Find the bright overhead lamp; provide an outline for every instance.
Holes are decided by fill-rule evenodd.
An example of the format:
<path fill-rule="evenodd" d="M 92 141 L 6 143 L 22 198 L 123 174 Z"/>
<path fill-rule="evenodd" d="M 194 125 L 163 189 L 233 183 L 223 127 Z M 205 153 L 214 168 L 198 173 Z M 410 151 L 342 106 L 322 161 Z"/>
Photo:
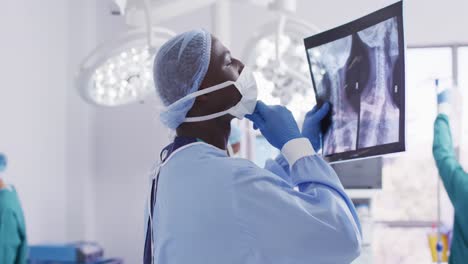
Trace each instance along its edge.
<path fill-rule="evenodd" d="M 111 42 L 107 42 L 100 45 L 85 58 L 79 70 L 78 85 L 79 92 L 83 99 L 89 103 L 100 106 L 116 106 L 128 104 L 141 101 L 150 94 L 155 92 L 152 73 L 152 68 L 154 57 L 158 48 L 171 37 L 175 35 L 172 31 L 162 28 L 152 28 L 149 13 L 149 6 L 146 2 L 145 6 L 146 30 L 141 29 L 127 32 Z"/>
<path fill-rule="evenodd" d="M 291 111 L 297 120 L 303 118 L 305 113 L 311 109 L 315 102 L 315 95 L 310 77 L 309 69 L 303 41 L 304 38 L 319 32 L 318 28 L 303 21 L 289 17 L 283 13 L 280 13 L 279 19 L 263 26 L 251 39 L 246 47 L 244 57 L 257 75 L 259 83 L 262 87 L 259 91 L 259 98 L 269 104 L 279 104 L 287 106 Z"/>

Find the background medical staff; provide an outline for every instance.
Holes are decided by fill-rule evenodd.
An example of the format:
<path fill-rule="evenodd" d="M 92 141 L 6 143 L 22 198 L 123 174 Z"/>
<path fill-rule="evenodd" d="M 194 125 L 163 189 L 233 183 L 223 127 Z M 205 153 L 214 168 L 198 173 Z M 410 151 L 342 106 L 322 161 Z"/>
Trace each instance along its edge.
<path fill-rule="evenodd" d="M 4 154 L 0 153 L 0 264 L 25 264 L 27 260 L 27 245 L 25 223 L 23 212 L 21 206 L 16 190 L 12 185 L 8 185 L 3 181 L 2 177 L 7 167 L 7 158 Z"/>
<path fill-rule="evenodd" d="M 468 263 L 468 175 L 457 161 L 453 145 L 453 141 L 451 133 L 449 119 L 451 108 L 449 103 L 450 89 L 446 90 L 438 94 L 437 100 L 438 102 L 438 115 L 435 122 L 434 129 L 433 153 L 439 172 L 441 178 L 449 197 L 454 207 L 455 211 L 453 238 L 451 246 L 449 263 L 453 264 Z"/>

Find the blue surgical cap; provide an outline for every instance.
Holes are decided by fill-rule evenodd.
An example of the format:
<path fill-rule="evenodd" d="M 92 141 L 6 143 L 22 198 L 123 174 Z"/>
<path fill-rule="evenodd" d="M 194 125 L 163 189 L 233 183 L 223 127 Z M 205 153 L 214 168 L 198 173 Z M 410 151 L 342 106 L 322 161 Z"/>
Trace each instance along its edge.
<path fill-rule="evenodd" d="M 0 172 L 2 172 L 6 170 L 7 164 L 7 159 L 6 155 L 5 155 L 2 153 L 0 153 Z"/>
<path fill-rule="evenodd" d="M 154 78 L 156 89 L 164 105 L 168 106 L 189 94 L 197 91 L 206 75 L 210 61 L 211 45 L 211 34 L 203 29 L 199 29 L 182 33 L 168 40 L 159 50 L 155 58 L 154 67 Z M 192 99 L 170 107 L 160 115 L 161 121 L 169 128 L 174 129 L 178 127 L 184 120 L 188 112 L 196 100 Z"/>

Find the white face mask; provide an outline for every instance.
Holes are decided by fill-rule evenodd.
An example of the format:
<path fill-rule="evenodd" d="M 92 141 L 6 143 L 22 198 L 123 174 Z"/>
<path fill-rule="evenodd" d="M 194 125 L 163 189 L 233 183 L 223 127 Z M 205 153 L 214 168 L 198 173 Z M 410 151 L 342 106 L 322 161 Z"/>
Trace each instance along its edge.
<path fill-rule="evenodd" d="M 184 122 L 197 122 L 204 121 L 212 119 L 228 114 L 230 114 L 242 120 L 245 115 L 253 113 L 256 105 L 257 99 L 258 90 L 254 75 L 253 74 L 248 67 L 244 67 L 244 68 L 236 81 L 227 81 L 208 88 L 203 89 L 193 93 L 189 94 L 186 96 L 173 103 L 170 107 L 184 101 L 192 99 L 202 95 L 216 91 L 234 85 L 238 90 L 242 96 L 241 100 L 234 106 L 230 108 L 220 112 L 207 115 L 203 116 L 191 117 L 186 117 Z"/>

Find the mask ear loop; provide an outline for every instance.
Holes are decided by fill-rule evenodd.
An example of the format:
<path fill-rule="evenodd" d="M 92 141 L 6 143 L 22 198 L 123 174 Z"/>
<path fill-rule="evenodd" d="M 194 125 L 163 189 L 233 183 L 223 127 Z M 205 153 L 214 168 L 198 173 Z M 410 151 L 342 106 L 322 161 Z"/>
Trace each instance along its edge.
<path fill-rule="evenodd" d="M 229 109 L 216 113 L 212 114 L 198 117 L 189 117 L 185 118 L 184 122 L 189 122 L 187 123 L 193 122 L 197 122 L 209 120 L 222 116 L 229 113 L 230 111 L 230 109 Z"/>
<path fill-rule="evenodd" d="M 238 90 L 237 85 L 237 83 L 233 81 L 227 81 L 220 84 L 207 88 L 203 89 L 191 94 L 183 99 L 189 100 L 205 94 L 209 93 L 229 87 L 233 84 Z M 223 111 L 207 115 L 196 117 L 186 117 L 183 122 L 197 122 L 204 121 L 216 118 L 224 115 L 229 113 L 232 107 Z"/>
<path fill-rule="evenodd" d="M 223 111 L 207 115 L 196 117 L 186 117 L 183 121 L 189 123 L 192 122 L 197 122 L 209 120 L 231 113 L 232 109 L 236 107 L 237 105 L 241 103 L 242 99 L 240 101 L 233 106 L 228 109 L 224 110 Z M 238 83 L 236 82 L 229 81 L 227 82 L 231 82 L 226 86 L 219 88 L 218 88 L 214 90 L 218 90 L 229 87 L 232 85 L 236 87 L 236 88 L 240 93 L 243 98 L 244 94 L 242 92 L 238 87 Z"/>
<path fill-rule="evenodd" d="M 230 86 L 231 85 L 235 84 L 235 82 L 231 81 L 227 81 L 222 83 L 221 83 L 208 88 L 203 89 L 189 94 L 176 101 L 170 105 L 168 106 L 166 111 L 176 106 L 173 105 L 176 105 L 192 99 L 202 95 L 216 91 Z"/>

